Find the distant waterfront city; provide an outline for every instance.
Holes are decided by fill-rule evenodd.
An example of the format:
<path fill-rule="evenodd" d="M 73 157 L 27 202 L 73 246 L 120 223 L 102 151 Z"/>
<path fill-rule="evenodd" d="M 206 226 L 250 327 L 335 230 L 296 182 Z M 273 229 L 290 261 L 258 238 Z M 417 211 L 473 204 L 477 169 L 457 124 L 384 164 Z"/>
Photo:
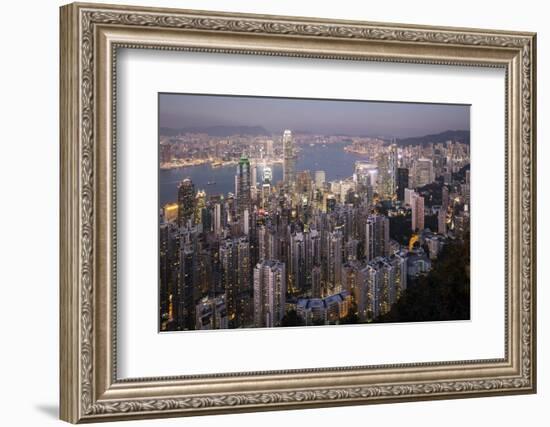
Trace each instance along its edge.
<path fill-rule="evenodd" d="M 280 133 L 261 134 L 251 128 L 221 136 L 197 131 L 173 130 L 160 132 L 159 164 L 159 322 L 161 331 L 330 325 L 406 321 L 456 320 L 469 319 L 469 275 L 470 161 L 469 131 L 454 131 L 414 139 L 318 134 L 287 129 Z"/>

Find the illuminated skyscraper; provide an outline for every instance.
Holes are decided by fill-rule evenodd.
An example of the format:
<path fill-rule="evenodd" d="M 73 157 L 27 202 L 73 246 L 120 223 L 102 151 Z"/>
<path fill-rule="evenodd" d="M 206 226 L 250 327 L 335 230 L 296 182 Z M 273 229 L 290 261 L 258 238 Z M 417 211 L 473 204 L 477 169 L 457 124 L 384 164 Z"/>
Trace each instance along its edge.
<path fill-rule="evenodd" d="M 206 193 L 204 191 L 200 191 L 196 192 L 195 201 L 194 224 L 198 224 L 202 223 L 202 219 L 203 211 L 206 207 Z"/>
<path fill-rule="evenodd" d="M 237 248 L 235 242 L 231 239 L 226 239 L 220 243 L 219 254 L 221 287 L 225 294 L 225 299 L 228 315 L 228 321 L 233 323 L 236 317 L 236 299 L 238 294 L 237 281 Z"/>
<path fill-rule="evenodd" d="M 374 187 L 377 183 L 378 177 L 378 168 L 376 164 L 371 163 L 364 161 L 356 161 L 355 166 L 355 177 L 359 185 L 364 186 L 370 186 Z"/>
<path fill-rule="evenodd" d="M 183 226 L 187 225 L 188 221 L 194 219 L 195 205 L 195 190 L 193 182 L 189 178 L 185 178 L 179 185 L 178 190 L 178 225 Z"/>
<path fill-rule="evenodd" d="M 160 297 L 161 325 L 164 325 L 163 330 L 171 329 L 175 326 L 176 312 L 180 307 L 175 306 L 179 276 L 178 272 L 179 260 L 177 227 L 175 223 L 166 223 L 160 225 L 159 232 L 159 265 Z"/>
<path fill-rule="evenodd" d="M 257 167 L 256 163 L 252 163 L 250 166 L 251 174 L 250 172 L 251 179 L 250 183 L 251 187 L 252 187 L 256 186 L 257 182 Z"/>
<path fill-rule="evenodd" d="M 286 296 L 286 277 L 285 264 L 276 260 L 266 260 L 257 264 L 254 270 L 254 325 L 257 327 L 267 327 L 280 326 L 282 318 L 284 317 Z"/>
<path fill-rule="evenodd" d="M 273 149 L 273 140 L 266 140 L 265 144 L 266 146 L 266 154 L 268 158 L 272 158 L 274 154 Z"/>
<path fill-rule="evenodd" d="M 397 181 L 398 159 L 398 153 L 397 146 L 394 142 L 390 147 L 388 155 L 388 163 L 389 185 L 389 193 L 392 198 L 396 194 L 397 188 Z"/>
<path fill-rule="evenodd" d="M 438 214 L 438 233 L 443 234 L 441 235 L 446 235 L 447 231 L 447 215 L 449 204 L 449 191 L 445 184 L 442 188 L 442 204 L 440 208 Z"/>
<path fill-rule="evenodd" d="M 250 246 L 248 238 L 244 237 L 240 237 L 237 242 L 237 266 L 238 270 L 237 279 L 237 287 L 239 292 L 244 292 L 252 290 L 251 281 L 251 269 Z"/>
<path fill-rule="evenodd" d="M 411 202 L 412 216 L 411 227 L 413 231 L 419 230 L 420 231 L 424 229 L 424 221 L 425 217 L 424 206 L 424 197 L 423 197 L 416 193 L 413 193 L 411 197 Z"/>
<path fill-rule="evenodd" d="M 294 292 L 303 292 L 306 288 L 306 252 L 304 234 L 300 232 L 301 233 L 296 233 L 291 236 L 289 260 L 290 262 L 290 269 L 289 273 L 290 283 L 288 283 L 289 291 Z"/>
<path fill-rule="evenodd" d="M 325 171 L 321 170 L 317 170 L 319 171 L 315 171 L 315 185 L 317 189 L 322 189 L 324 184 L 326 181 L 326 176 Z"/>
<path fill-rule="evenodd" d="M 377 186 L 378 192 L 382 197 L 390 199 L 395 195 L 397 184 L 397 171 L 398 159 L 397 144 L 391 144 L 388 150 L 380 151 L 377 157 L 378 175 L 378 184 Z"/>
<path fill-rule="evenodd" d="M 235 178 L 235 183 L 236 187 L 235 189 L 237 200 L 237 212 L 240 218 L 243 218 L 245 210 L 251 211 L 251 194 L 250 190 L 251 184 L 251 172 L 250 163 L 247 157 L 242 156 L 239 161 Z"/>
<path fill-rule="evenodd" d="M 405 190 L 409 185 L 409 170 L 406 168 L 397 168 L 397 178 L 396 189 L 397 199 L 403 203 L 405 199 Z"/>
<path fill-rule="evenodd" d="M 272 180 L 272 168 L 268 166 L 264 166 L 263 171 L 263 183 L 266 184 L 271 184 Z"/>
<path fill-rule="evenodd" d="M 214 206 L 214 231 L 217 236 L 221 233 L 222 225 L 221 218 L 222 220 L 222 207 L 220 203 L 216 203 Z"/>
<path fill-rule="evenodd" d="M 327 288 L 324 294 L 324 296 L 335 293 L 340 292 L 342 288 L 342 277 L 343 255 L 343 237 L 341 231 L 335 231 L 328 234 L 327 261 L 328 266 L 327 277 Z"/>
<path fill-rule="evenodd" d="M 366 265 L 359 273 L 358 280 L 358 289 L 356 301 L 359 319 L 362 321 L 371 321 L 377 318 L 380 313 L 380 298 L 382 283 L 382 274 L 375 261 L 373 260 Z"/>
<path fill-rule="evenodd" d="M 365 229 L 365 242 L 364 251 L 367 261 L 369 261 L 376 257 L 388 255 L 389 247 L 389 218 L 382 215 L 372 215 L 368 217 Z"/>
<path fill-rule="evenodd" d="M 424 158 L 420 158 L 414 162 L 413 168 L 414 178 L 414 184 L 415 188 L 421 187 L 431 183 L 435 180 L 433 168 L 432 160 Z"/>
<path fill-rule="evenodd" d="M 176 301 L 179 306 L 177 312 L 177 321 L 179 329 L 185 329 L 192 330 L 195 326 L 195 317 L 196 301 L 199 289 L 196 285 L 197 269 L 197 257 L 191 245 L 183 245 L 180 250 L 179 263 L 179 280 Z"/>
<path fill-rule="evenodd" d="M 296 159 L 294 151 L 294 146 L 293 142 L 292 133 L 290 130 L 285 130 L 283 136 L 283 154 L 284 158 L 283 169 L 283 180 L 284 184 L 287 188 L 291 188 L 295 182 L 295 165 Z"/>
<path fill-rule="evenodd" d="M 176 203 L 171 203 L 164 205 L 163 210 L 164 218 L 164 222 L 168 222 L 173 223 L 171 222 L 176 222 L 178 218 L 178 204 Z"/>

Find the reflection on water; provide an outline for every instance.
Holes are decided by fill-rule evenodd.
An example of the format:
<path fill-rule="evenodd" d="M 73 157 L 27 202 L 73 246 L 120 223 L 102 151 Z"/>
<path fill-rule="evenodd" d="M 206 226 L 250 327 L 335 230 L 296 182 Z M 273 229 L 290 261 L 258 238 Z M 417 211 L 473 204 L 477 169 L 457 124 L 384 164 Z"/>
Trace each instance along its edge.
<path fill-rule="evenodd" d="M 236 167 L 232 166 L 213 168 L 208 164 L 201 165 L 184 168 L 168 170 L 161 170 L 159 174 L 159 199 L 160 207 L 167 203 L 176 201 L 178 183 L 185 178 L 191 178 L 197 190 L 205 190 L 207 195 L 218 194 L 226 194 L 234 191 L 234 179 Z M 298 154 L 296 167 L 297 171 L 310 170 L 313 178 L 313 172 L 317 170 L 325 170 L 327 181 L 349 177 L 353 174 L 355 161 L 360 159 L 365 160 L 364 156 L 347 152 L 343 150 L 346 143 L 340 143 L 323 146 L 319 145 L 312 146 L 308 145 L 300 146 L 301 150 Z M 282 180 L 282 163 L 271 165 L 273 174 L 273 183 Z M 261 166 L 258 166 L 257 179 L 260 180 L 263 172 Z"/>

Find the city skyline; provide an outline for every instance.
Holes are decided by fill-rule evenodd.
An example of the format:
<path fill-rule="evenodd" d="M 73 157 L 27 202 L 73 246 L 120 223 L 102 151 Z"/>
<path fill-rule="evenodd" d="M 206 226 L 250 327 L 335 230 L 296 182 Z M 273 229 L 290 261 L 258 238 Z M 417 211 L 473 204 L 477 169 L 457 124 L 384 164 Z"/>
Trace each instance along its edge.
<path fill-rule="evenodd" d="M 392 138 L 418 137 L 450 130 L 470 130 L 470 104 L 409 103 L 369 100 L 341 100 L 271 97 L 250 97 L 244 96 L 159 93 L 159 128 L 170 128 L 232 126 L 262 127 L 271 134 L 281 133 L 286 129 L 322 134 L 358 136 L 376 136 Z"/>
<path fill-rule="evenodd" d="M 166 197 L 159 207 L 159 327 L 161 331 L 308 326 L 439 320 L 469 319 L 469 291 L 470 145 L 460 140 L 430 141 L 400 146 L 391 139 L 376 137 L 349 137 L 340 133 L 303 134 L 286 127 L 281 132 L 265 135 L 240 133 L 232 135 L 217 136 L 194 132 L 159 136 L 159 187 Z M 335 101 L 311 100 L 338 115 L 347 113 Z M 245 116 L 248 110 L 236 108 L 248 98 L 238 97 L 233 100 L 236 111 Z M 399 104 L 391 104 L 396 111 L 401 111 Z"/>

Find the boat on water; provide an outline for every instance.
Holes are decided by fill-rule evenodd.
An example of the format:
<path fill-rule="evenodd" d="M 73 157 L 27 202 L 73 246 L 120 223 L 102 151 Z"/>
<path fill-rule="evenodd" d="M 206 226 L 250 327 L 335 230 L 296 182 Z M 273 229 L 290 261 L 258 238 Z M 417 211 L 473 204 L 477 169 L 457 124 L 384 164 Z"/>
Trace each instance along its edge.
<path fill-rule="evenodd" d="M 207 185 L 214 185 L 217 183 L 214 181 L 209 181 L 208 180 Z"/>

